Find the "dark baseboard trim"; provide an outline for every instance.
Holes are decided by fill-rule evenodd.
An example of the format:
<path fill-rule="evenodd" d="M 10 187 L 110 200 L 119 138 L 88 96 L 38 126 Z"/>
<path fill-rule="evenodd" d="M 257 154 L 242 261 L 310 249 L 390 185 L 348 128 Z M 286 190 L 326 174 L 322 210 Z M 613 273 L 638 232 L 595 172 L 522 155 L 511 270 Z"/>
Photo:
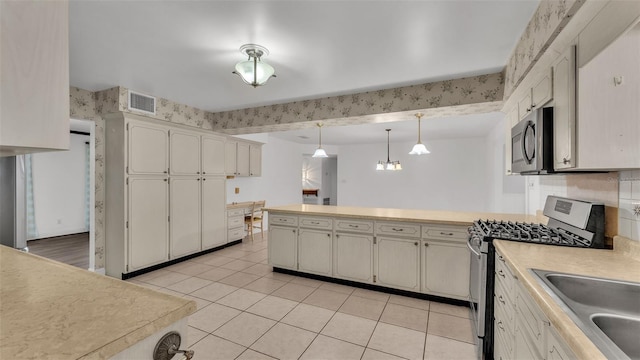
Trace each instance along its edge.
<path fill-rule="evenodd" d="M 160 269 L 166 267 L 188 260 L 210 253 L 241 243 L 243 239 L 241 239 L 213 248 L 209 249 L 196 253 L 185 256 L 177 259 L 173 259 L 165 263 L 159 264 L 143 269 L 128 273 L 122 273 L 122 280 L 126 280 L 140 275 Z"/>
<path fill-rule="evenodd" d="M 470 307 L 470 302 L 467 300 L 461 300 L 426 294 L 391 288 L 341 279 L 319 275 L 300 272 L 292 270 L 274 267 L 272 271 L 276 272 L 329 282 L 360 288 L 409 297 L 449 304 L 459 306 Z"/>

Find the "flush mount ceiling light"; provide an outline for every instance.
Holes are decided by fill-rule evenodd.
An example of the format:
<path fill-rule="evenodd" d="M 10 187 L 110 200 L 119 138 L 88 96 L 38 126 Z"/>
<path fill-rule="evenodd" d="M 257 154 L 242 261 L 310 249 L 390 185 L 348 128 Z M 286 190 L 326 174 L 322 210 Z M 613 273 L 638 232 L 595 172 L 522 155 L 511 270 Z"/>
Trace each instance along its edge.
<path fill-rule="evenodd" d="M 376 170 L 390 170 L 394 171 L 399 170 L 403 170 L 399 161 L 390 161 L 389 152 L 390 133 L 391 129 L 385 129 L 387 132 L 387 160 L 386 162 L 382 161 L 378 161 L 376 168 Z"/>
<path fill-rule="evenodd" d="M 245 44 L 240 48 L 240 52 L 248 56 L 248 60 L 237 63 L 233 72 L 241 77 L 244 82 L 255 87 L 263 85 L 272 77 L 276 77 L 274 68 L 270 65 L 261 61 L 261 57 L 269 55 L 269 51 L 264 47 L 254 44 Z"/>
<path fill-rule="evenodd" d="M 327 153 L 326 152 L 322 147 L 321 142 L 321 129 L 323 125 L 322 123 L 318 123 L 316 124 L 319 129 L 319 145 L 312 156 L 314 158 L 324 158 L 328 157 Z"/>
<path fill-rule="evenodd" d="M 418 119 L 418 140 L 409 154 L 412 155 L 416 155 L 429 154 L 430 152 L 426 147 L 421 141 L 421 119 L 424 115 L 421 113 L 416 113 L 415 115 Z"/>

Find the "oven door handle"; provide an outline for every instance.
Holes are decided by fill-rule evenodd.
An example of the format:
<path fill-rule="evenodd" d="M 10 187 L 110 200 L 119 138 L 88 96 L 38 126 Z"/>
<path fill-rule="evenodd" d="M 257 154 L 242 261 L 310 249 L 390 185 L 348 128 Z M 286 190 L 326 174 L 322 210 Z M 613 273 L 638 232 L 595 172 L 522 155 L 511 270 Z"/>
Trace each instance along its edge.
<path fill-rule="evenodd" d="M 481 257 L 481 253 L 475 250 L 473 246 L 471 244 L 471 236 L 467 242 L 467 246 L 471 252 L 477 256 L 479 258 Z"/>

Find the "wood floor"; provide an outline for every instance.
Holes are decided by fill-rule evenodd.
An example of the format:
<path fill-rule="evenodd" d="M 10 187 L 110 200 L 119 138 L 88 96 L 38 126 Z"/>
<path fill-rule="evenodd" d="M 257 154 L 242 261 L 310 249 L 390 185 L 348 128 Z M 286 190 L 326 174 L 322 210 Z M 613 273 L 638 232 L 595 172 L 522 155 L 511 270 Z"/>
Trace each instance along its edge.
<path fill-rule="evenodd" d="M 89 269 L 89 233 L 74 234 L 51 238 L 27 241 L 27 245 L 30 253 L 45 257 L 54 260 L 85 269 Z"/>

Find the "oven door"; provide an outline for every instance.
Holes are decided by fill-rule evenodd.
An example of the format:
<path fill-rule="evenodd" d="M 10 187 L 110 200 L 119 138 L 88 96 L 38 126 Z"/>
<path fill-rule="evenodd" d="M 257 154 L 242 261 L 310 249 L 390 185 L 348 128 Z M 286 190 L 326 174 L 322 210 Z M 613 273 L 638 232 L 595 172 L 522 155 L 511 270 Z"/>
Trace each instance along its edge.
<path fill-rule="evenodd" d="M 485 335 L 486 294 L 487 268 L 487 244 L 483 242 L 481 237 L 477 235 L 471 234 L 468 240 L 467 245 L 470 251 L 470 300 L 474 324 L 474 331 L 478 339 L 479 352 L 482 353 L 483 345 L 483 339 Z"/>

